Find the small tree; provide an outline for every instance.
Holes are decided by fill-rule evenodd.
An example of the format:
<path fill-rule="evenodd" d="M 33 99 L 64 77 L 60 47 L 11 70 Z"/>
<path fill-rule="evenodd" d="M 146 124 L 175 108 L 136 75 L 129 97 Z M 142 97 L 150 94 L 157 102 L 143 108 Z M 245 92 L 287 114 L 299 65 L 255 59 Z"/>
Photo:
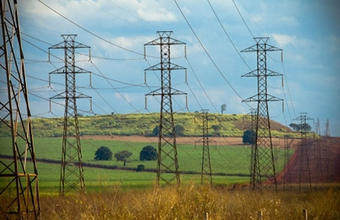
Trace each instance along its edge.
<path fill-rule="evenodd" d="M 254 144 L 255 142 L 255 131 L 253 130 L 246 130 L 243 134 L 243 143 L 246 144 Z"/>
<path fill-rule="evenodd" d="M 221 107 L 221 113 L 223 116 L 223 112 L 227 110 L 226 109 L 227 105 L 226 104 L 222 104 Z"/>
<path fill-rule="evenodd" d="M 139 159 L 142 161 L 149 161 L 156 160 L 157 158 L 157 150 L 152 146 L 149 145 L 144 147 L 143 148 L 140 153 Z"/>
<path fill-rule="evenodd" d="M 99 147 L 95 153 L 95 155 L 94 159 L 97 160 L 111 160 L 112 158 L 112 154 L 113 154 L 111 150 L 108 147 L 102 146 L 100 148 Z"/>
<path fill-rule="evenodd" d="M 125 166 L 128 159 L 132 154 L 132 153 L 126 150 L 122 150 L 124 151 L 117 152 L 114 154 L 114 158 L 115 157 L 117 161 L 121 161 L 124 162 L 124 166 Z"/>
<path fill-rule="evenodd" d="M 216 136 L 220 136 L 220 134 L 221 126 L 219 125 L 212 125 L 211 127 L 214 131 L 214 135 Z"/>

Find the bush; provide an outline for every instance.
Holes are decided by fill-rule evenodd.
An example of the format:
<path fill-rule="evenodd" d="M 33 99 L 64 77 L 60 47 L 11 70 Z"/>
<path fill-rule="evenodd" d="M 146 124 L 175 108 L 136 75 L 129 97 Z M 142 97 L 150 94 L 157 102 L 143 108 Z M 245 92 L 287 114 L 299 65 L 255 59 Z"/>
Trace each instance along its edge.
<path fill-rule="evenodd" d="M 246 130 L 243 134 L 243 143 L 246 144 L 254 144 L 255 142 L 255 131 L 253 130 Z"/>
<path fill-rule="evenodd" d="M 108 147 L 102 146 L 100 148 L 99 147 L 95 153 L 95 155 L 94 159 L 97 160 L 111 160 L 112 158 L 112 154 L 113 154 L 111 150 Z"/>
<path fill-rule="evenodd" d="M 145 167 L 143 164 L 141 164 L 137 166 L 136 172 L 144 171 Z"/>
<path fill-rule="evenodd" d="M 147 145 L 149 146 L 146 146 L 141 150 L 139 158 L 142 161 L 149 161 L 156 160 L 157 158 L 157 151 L 153 146 Z"/>

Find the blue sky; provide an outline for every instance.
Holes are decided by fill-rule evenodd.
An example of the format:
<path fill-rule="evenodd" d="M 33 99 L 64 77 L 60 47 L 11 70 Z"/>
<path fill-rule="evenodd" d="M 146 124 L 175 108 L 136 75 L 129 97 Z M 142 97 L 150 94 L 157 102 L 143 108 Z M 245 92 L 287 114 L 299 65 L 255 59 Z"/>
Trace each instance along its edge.
<path fill-rule="evenodd" d="M 91 96 L 93 100 L 93 111 L 97 114 L 145 112 L 158 112 L 160 107 L 157 98 L 148 97 L 148 110 L 144 109 L 144 95 L 160 86 L 158 78 L 160 73 L 147 72 L 147 87 L 144 83 L 144 70 L 160 60 L 149 56 L 158 56 L 158 47 L 147 47 L 147 60 L 143 60 L 144 44 L 159 37 L 155 31 L 173 31 L 172 37 L 186 43 L 187 59 L 184 58 L 184 48 L 177 46 L 172 48 L 173 62 L 188 68 L 188 84 L 185 83 L 185 73 L 181 71 L 173 71 L 173 87 L 188 93 L 188 107 L 191 112 L 207 109 L 211 112 L 219 112 L 222 104 L 227 104 L 227 113 L 248 113 L 250 107 L 240 101 L 256 94 L 257 86 L 256 78 L 241 78 L 242 75 L 256 68 L 256 53 L 240 53 L 247 66 L 237 52 L 255 44 L 253 37 L 270 37 L 269 44 L 283 49 L 283 64 L 280 52 L 271 52 L 268 61 L 268 68 L 285 75 L 283 89 L 281 77 L 271 77 L 268 82 L 269 93 L 285 100 L 285 109 L 283 113 L 281 103 L 277 102 L 269 104 L 271 119 L 288 125 L 302 112 L 307 112 L 309 117 L 316 119 L 320 118 L 321 132 L 324 132 L 326 120 L 329 117 L 331 136 L 340 136 L 339 98 L 340 64 L 340 28 L 337 22 L 339 18 L 340 2 L 336 0 L 284 0 L 280 1 L 222 0 L 132 0 L 40 0 L 19 0 L 19 12 L 26 63 L 27 78 L 29 86 L 31 107 L 33 115 L 43 117 L 62 116 L 64 106 L 52 103 L 52 113 L 49 113 L 49 104 L 46 100 L 63 90 L 63 79 L 61 75 L 51 75 L 52 88 L 48 87 L 49 72 L 63 66 L 63 60 L 52 57 L 49 64 L 47 51 L 49 47 L 62 41 L 61 34 L 78 34 L 76 40 L 91 47 L 92 58 L 90 63 L 84 49 L 77 50 L 77 65 L 92 72 L 92 89 L 89 85 L 89 75 L 77 75 L 78 91 Z M 184 96 L 175 96 L 174 111 L 187 112 Z M 177 3 L 205 48 L 216 65 L 214 65 L 189 27 L 176 4 Z M 80 110 L 89 111 L 89 100 L 82 100 L 77 103 Z M 219 23 L 210 6 L 209 2 L 214 9 L 223 26 L 238 51 L 233 46 Z M 59 50 L 51 50 L 51 54 L 63 58 L 63 53 Z M 76 24 L 74 24 L 49 9 L 46 5 L 58 12 Z M 122 49 L 114 45 L 118 45 L 128 50 Z"/>

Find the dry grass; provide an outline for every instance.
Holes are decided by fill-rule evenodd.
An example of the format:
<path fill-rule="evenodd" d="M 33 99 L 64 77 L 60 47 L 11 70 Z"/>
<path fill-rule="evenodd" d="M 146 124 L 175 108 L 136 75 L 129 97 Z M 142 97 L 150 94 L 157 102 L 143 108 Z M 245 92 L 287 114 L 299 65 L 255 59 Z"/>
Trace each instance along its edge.
<path fill-rule="evenodd" d="M 119 188 L 114 189 L 110 192 L 104 193 L 92 193 L 60 197 L 44 196 L 41 198 L 42 210 L 42 219 L 85 220 L 97 219 L 100 220 L 112 219 L 119 220 L 136 219 L 149 220 L 153 219 L 164 220 L 205 219 L 206 213 L 209 213 L 209 219 L 257 219 L 258 211 L 262 210 L 264 219 L 302 219 L 302 211 L 307 208 L 309 215 L 309 219 L 340 219 L 340 190 L 335 188 L 306 194 L 298 194 L 290 192 L 281 192 L 277 194 L 271 192 L 259 193 L 255 193 L 247 191 L 228 191 L 222 188 L 216 188 L 204 187 L 197 185 L 185 185 L 180 190 L 170 187 L 141 190 L 135 190 L 123 191 Z"/>

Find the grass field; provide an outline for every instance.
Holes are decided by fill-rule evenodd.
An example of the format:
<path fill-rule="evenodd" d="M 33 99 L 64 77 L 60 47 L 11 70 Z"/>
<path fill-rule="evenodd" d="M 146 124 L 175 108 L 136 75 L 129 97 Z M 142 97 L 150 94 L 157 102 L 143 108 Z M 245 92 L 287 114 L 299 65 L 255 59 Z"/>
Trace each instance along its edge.
<path fill-rule="evenodd" d="M 156 174 L 149 172 L 140 172 L 102 169 L 96 168 L 84 167 L 84 174 L 86 187 L 88 191 L 106 190 L 103 188 L 110 188 L 114 186 L 120 186 L 125 189 L 130 188 L 144 188 L 154 186 L 155 182 Z M 114 153 L 123 150 L 128 150 L 133 153 L 126 166 L 134 169 L 140 164 L 144 165 L 146 169 L 156 169 L 156 161 L 139 161 L 139 153 L 145 145 L 151 145 L 156 147 L 156 143 L 145 143 L 101 140 L 82 140 L 82 154 L 84 163 L 105 165 L 111 165 L 119 167 L 123 167 L 123 162 L 117 162 L 114 158 L 110 161 L 94 161 L 94 152 L 101 146 L 106 146 Z M 213 173 L 242 174 L 249 174 L 250 146 L 211 146 L 211 164 Z M 178 147 L 178 155 L 180 171 L 189 171 L 200 172 L 201 166 L 202 149 L 200 145 L 179 144 Z M 38 162 L 39 181 L 41 192 L 58 193 L 60 171 L 60 165 L 43 163 Z M 34 140 L 36 155 L 36 159 L 46 159 L 60 161 L 61 155 L 61 146 L 62 138 L 35 138 Z M 214 175 L 213 180 L 214 184 L 231 184 L 248 182 L 250 177 L 234 176 L 224 176 Z M 200 175 L 181 174 L 182 182 L 189 182 L 198 183 L 200 180 Z M 274 152 L 278 158 L 283 158 L 283 149 L 278 149 Z M 10 142 L 10 138 L 0 138 L 0 143 L 5 145 Z M 278 171 L 283 168 L 283 160 L 277 160 Z M 11 155 L 10 151 L 6 152 L 2 147 L 1 155 Z"/>

